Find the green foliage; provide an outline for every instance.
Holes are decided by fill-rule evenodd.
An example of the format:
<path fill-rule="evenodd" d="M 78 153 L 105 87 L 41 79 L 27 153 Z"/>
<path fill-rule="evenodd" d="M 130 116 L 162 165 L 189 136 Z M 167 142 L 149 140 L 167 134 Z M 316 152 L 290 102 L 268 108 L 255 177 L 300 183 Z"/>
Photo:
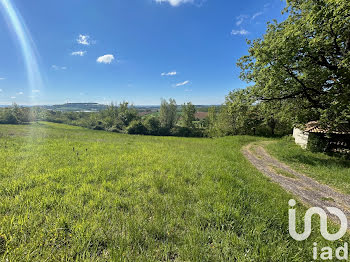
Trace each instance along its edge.
<path fill-rule="evenodd" d="M 20 107 L 15 104 L 11 107 L 5 108 L 0 108 L 0 124 L 14 124 L 29 123 L 35 121 L 43 120 L 56 123 L 62 123 L 89 128 L 95 130 L 103 130 L 112 132 L 147 135 L 174 136 L 203 136 L 202 127 L 198 128 L 194 126 L 194 118 L 195 108 L 190 102 L 186 107 L 186 123 L 189 127 L 186 130 L 176 126 L 178 115 L 176 101 L 170 98 L 169 102 L 163 100 L 159 115 L 150 115 L 141 119 L 136 108 L 132 106 L 127 102 L 121 103 L 117 106 L 112 103 L 103 110 L 96 112 L 75 112 L 69 111 L 65 112 L 49 110 L 37 107 Z"/>
<path fill-rule="evenodd" d="M 293 126 L 294 113 L 292 109 L 290 104 L 285 101 L 276 101 L 273 103 L 258 103 L 257 109 L 261 118 L 259 119 L 263 122 L 260 124 L 260 128 L 265 126 L 268 127 L 271 135 L 276 135 L 281 136 L 293 133 L 292 132 Z"/>
<path fill-rule="evenodd" d="M 257 102 L 250 94 L 248 88 L 243 90 L 237 90 L 230 93 L 226 98 L 227 112 L 231 119 L 232 125 L 231 123 L 232 128 L 231 132 L 234 134 L 254 134 L 254 130 L 262 123 L 262 116 L 259 112 L 259 105 L 253 104 Z"/>
<path fill-rule="evenodd" d="M 144 124 L 147 129 L 149 134 L 152 135 L 158 135 L 160 134 L 160 130 L 161 126 L 159 118 L 154 116 L 150 116 L 145 119 Z"/>
<path fill-rule="evenodd" d="M 19 124 L 18 119 L 16 115 L 14 113 L 10 108 L 8 108 L 0 110 L 0 123 L 3 124 Z"/>
<path fill-rule="evenodd" d="M 10 107 L 4 108 L 0 108 L 0 124 L 20 124 L 27 123 L 44 119 L 46 110 L 43 109 L 38 107 L 21 107 L 16 104 L 14 104 Z"/>
<path fill-rule="evenodd" d="M 249 55 L 242 57 L 238 64 L 242 68 L 241 78 L 249 82 L 254 82 L 253 91 L 259 100 L 267 102 L 286 101 L 289 107 L 296 116 L 295 122 L 305 123 L 311 120 L 320 120 L 325 124 L 335 126 L 341 121 L 350 119 L 350 112 L 349 108 L 350 94 L 350 4 L 349 0 L 324 0 L 320 1 L 312 0 L 298 1 L 288 1 L 288 6 L 285 11 L 289 14 L 288 18 L 280 23 L 274 22 L 269 24 L 267 31 L 263 38 L 250 42 Z"/>
<path fill-rule="evenodd" d="M 104 130 L 114 132 L 126 132 L 127 128 L 131 122 L 138 119 L 138 112 L 133 106 L 129 106 L 128 102 L 123 102 L 117 106 L 113 104 L 105 107 L 107 108 L 98 112 L 66 112 L 47 110 L 46 115 L 43 119 L 51 122 L 60 123 L 64 123 L 72 125 L 80 126 L 96 130 Z"/>
<path fill-rule="evenodd" d="M 186 104 L 183 104 L 182 107 L 182 122 L 183 126 L 188 128 L 192 128 L 194 127 L 194 123 L 193 123 L 195 120 L 196 109 L 194 105 L 190 102 Z"/>
<path fill-rule="evenodd" d="M 123 128 L 128 126 L 132 121 L 138 118 L 138 114 L 136 109 L 133 107 L 129 107 L 128 102 L 124 102 L 119 105 L 118 112 L 117 125 L 119 125 L 119 128 Z"/>
<path fill-rule="evenodd" d="M 312 152 L 326 152 L 327 147 L 328 143 L 328 139 L 323 136 L 325 135 L 319 134 L 310 133 L 308 139 L 307 149 L 311 151 Z"/>
<path fill-rule="evenodd" d="M 118 125 L 116 124 L 121 122 L 119 115 L 119 108 L 112 103 L 104 110 L 101 110 L 98 114 L 98 118 L 102 123 L 104 129 L 112 128 L 117 126 Z M 118 126 L 120 130 L 122 130 L 124 126 L 123 124 L 122 124 Z"/>
<path fill-rule="evenodd" d="M 127 128 L 127 133 L 130 134 L 137 134 L 144 135 L 148 134 L 148 130 L 147 129 L 140 120 L 135 120 L 130 123 L 130 124 Z"/>
<path fill-rule="evenodd" d="M 202 137 L 204 136 L 203 132 L 199 129 L 193 127 L 193 128 L 179 126 L 175 126 L 177 127 L 172 128 L 170 132 L 170 135 L 180 137 Z"/>
<path fill-rule="evenodd" d="M 208 108 L 208 134 L 210 137 L 214 137 L 216 135 L 217 131 L 216 127 L 217 123 L 217 110 L 215 106 L 211 106 L 213 107 Z"/>
<path fill-rule="evenodd" d="M 160 119 L 161 127 L 165 128 L 169 130 L 174 127 L 177 121 L 177 108 L 176 101 L 173 99 L 169 99 L 169 102 L 163 99 L 161 102 L 161 104 L 159 114 Z"/>
<path fill-rule="evenodd" d="M 126 129 L 133 120 L 137 120 L 138 119 L 138 115 L 137 111 L 133 106 L 129 106 L 129 102 L 123 102 L 118 105 L 120 106 L 115 106 L 113 103 L 110 105 L 104 110 L 102 110 L 98 113 L 97 118 L 102 124 L 104 130 L 111 130 L 118 131 L 122 132 L 126 130 Z M 100 126 L 98 122 L 96 126 Z"/>
<path fill-rule="evenodd" d="M 225 105 L 221 107 L 219 112 L 214 108 L 210 108 L 208 118 L 209 122 L 209 126 L 208 130 L 209 136 L 242 135 L 273 135 L 282 135 L 289 134 L 291 131 L 292 122 L 288 112 L 287 107 L 280 102 L 273 105 L 269 104 L 261 103 L 252 92 L 250 88 L 242 90 L 237 90 L 230 92 L 226 99 Z"/>

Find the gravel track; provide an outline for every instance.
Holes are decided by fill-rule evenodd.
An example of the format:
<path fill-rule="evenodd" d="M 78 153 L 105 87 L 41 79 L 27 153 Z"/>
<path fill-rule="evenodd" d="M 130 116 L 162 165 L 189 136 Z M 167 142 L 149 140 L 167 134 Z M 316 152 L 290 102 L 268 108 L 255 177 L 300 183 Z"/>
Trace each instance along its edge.
<path fill-rule="evenodd" d="M 336 207 L 342 210 L 350 222 L 350 195 L 344 194 L 326 185 L 322 184 L 303 174 L 295 171 L 288 166 L 269 155 L 263 147 L 263 144 L 256 144 L 252 143 L 244 147 L 242 151 L 245 157 L 261 172 L 268 177 L 274 182 L 278 184 L 287 191 L 295 196 L 300 201 L 308 207 L 320 207 L 326 211 L 325 207 Z M 328 213 L 329 217 L 335 222 L 339 224 L 339 220 L 334 216 Z M 350 229 L 350 223 L 348 223 L 348 232 Z"/>

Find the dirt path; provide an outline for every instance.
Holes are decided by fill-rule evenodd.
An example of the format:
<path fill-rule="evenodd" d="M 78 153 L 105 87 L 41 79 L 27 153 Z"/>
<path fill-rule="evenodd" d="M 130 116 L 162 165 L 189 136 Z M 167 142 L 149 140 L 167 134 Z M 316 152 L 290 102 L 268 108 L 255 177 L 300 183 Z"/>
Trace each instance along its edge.
<path fill-rule="evenodd" d="M 350 195 L 341 193 L 326 185 L 321 184 L 309 177 L 295 171 L 285 164 L 270 156 L 263 147 L 262 144 L 249 144 L 242 149 L 242 151 L 245 156 L 256 168 L 273 181 L 279 184 L 287 191 L 293 194 L 299 200 L 309 207 L 320 207 L 324 209 L 327 207 L 336 207 L 342 210 L 346 215 L 350 222 Z M 337 218 L 331 216 L 335 222 L 339 222 Z M 348 230 L 350 230 L 350 223 L 348 223 Z"/>

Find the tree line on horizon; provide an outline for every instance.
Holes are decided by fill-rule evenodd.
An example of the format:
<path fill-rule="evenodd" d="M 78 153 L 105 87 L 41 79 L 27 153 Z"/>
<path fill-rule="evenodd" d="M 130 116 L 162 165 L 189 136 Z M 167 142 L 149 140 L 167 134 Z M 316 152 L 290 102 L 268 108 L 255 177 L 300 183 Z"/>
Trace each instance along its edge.
<path fill-rule="evenodd" d="M 21 107 L 15 104 L 10 107 L 0 109 L 0 124 L 25 124 L 38 121 L 46 121 L 79 126 L 96 130 L 103 130 L 113 132 L 144 135 L 165 136 L 194 137 L 216 137 L 230 135 L 283 135 L 289 133 L 291 129 L 289 125 L 271 117 L 263 114 L 264 112 L 260 110 L 260 105 L 234 105 L 239 101 L 234 99 L 236 93 L 242 91 L 235 91 L 228 96 L 225 104 L 221 106 L 211 106 L 208 110 L 208 116 L 203 119 L 196 119 L 197 107 L 190 102 L 184 104 L 179 107 L 174 99 L 164 100 L 163 98 L 158 112 L 145 115 L 140 115 L 138 110 L 127 102 L 123 102 L 118 105 L 112 103 L 105 109 L 98 112 L 65 112 L 53 110 L 49 110 L 39 107 Z M 250 110 L 249 118 L 244 116 Z"/>

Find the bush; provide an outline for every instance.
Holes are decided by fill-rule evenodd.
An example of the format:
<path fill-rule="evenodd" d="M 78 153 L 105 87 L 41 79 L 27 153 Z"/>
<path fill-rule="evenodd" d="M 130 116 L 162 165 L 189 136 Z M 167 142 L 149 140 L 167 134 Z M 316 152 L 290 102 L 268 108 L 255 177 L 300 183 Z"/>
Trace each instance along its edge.
<path fill-rule="evenodd" d="M 170 132 L 170 130 L 166 127 L 160 127 L 158 133 L 158 135 L 163 136 L 167 136 L 171 135 Z"/>
<path fill-rule="evenodd" d="M 184 137 L 203 137 L 203 132 L 199 129 L 192 128 L 186 127 L 182 127 L 179 126 L 175 127 L 170 130 L 170 134 L 173 136 Z"/>
<path fill-rule="evenodd" d="M 146 127 L 145 127 L 141 121 L 135 120 L 131 122 L 127 129 L 127 133 L 130 134 L 134 134 L 147 135 L 148 131 Z"/>
<path fill-rule="evenodd" d="M 149 116 L 144 122 L 144 126 L 147 128 L 149 136 L 150 135 L 160 135 L 160 128 L 161 126 L 160 121 L 157 117 L 153 116 Z"/>
<path fill-rule="evenodd" d="M 323 135 L 313 134 L 315 133 L 310 133 L 309 136 L 308 140 L 307 149 L 311 151 L 312 152 L 326 152 L 327 147 L 328 143 L 328 139 Z"/>
<path fill-rule="evenodd" d="M 17 118 L 13 113 L 12 110 L 8 109 L 4 109 L 1 113 L 0 118 L 0 124 L 19 124 L 19 122 Z"/>

